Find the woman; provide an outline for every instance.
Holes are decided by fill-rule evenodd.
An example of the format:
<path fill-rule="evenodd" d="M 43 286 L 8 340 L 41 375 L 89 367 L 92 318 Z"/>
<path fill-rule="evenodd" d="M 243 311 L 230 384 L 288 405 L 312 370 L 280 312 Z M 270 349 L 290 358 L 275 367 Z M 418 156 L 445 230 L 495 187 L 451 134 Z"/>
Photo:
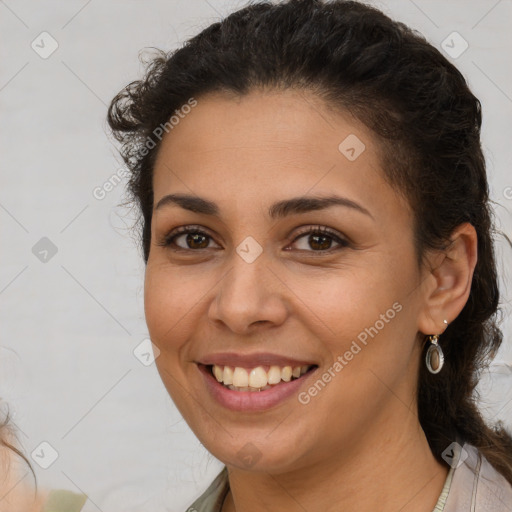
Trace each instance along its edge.
<path fill-rule="evenodd" d="M 160 352 L 155 362 L 167 390 L 200 442 L 226 466 L 189 510 L 226 512 L 266 510 L 449 511 L 512 510 L 512 440 L 501 424 L 486 425 L 474 401 L 478 371 L 494 356 L 503 339 L 494 319 L 499 300 L 485 164 L 480 145 L 481 106 L 458 70 L 421 36 L 377 10 L 354 1 L 289 0 L 275 4 L 255 3 L 204 29 L 175 52 L 156 57 L 142 80 L 131 83 L 112 100 L 107 118 L 131 172 L 130 190 L 141 211 L 141 239 L 145 262 L 145 313 L 151 339 Z"/>

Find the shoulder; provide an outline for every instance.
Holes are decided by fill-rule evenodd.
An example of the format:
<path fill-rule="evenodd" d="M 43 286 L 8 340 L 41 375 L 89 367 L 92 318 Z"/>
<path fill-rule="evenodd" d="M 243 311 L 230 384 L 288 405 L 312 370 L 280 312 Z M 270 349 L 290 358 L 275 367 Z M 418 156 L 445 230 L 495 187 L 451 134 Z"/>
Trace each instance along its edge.
<path fill-rule="evenodd" d="M 453 462 L 454 472 L 445 507 L 443 512 L 457 512 L 463 510 L 469 510 L 477 512 L 509 512 L 512 501 L 512 485 L 493 467 L 476 447 L 467 443 L 462 446 L 458 445 Z"/>
<path fill-rule="evenodd" d="M 186 512 L 220 512 L 225 498 L 229 489 L 229 482 L 227 468 L 225 465 L 221 471 L 202 495 L 188 508 Z"/>

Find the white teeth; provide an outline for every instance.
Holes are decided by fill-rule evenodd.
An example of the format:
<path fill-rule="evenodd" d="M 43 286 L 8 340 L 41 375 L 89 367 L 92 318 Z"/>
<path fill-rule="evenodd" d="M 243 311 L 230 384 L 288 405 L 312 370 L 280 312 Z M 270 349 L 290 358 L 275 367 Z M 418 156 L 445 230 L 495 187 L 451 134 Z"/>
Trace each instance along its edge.
<path fill-rule="evenodd" d="M 250 371 L 249 378 L 249 386 L 256 388 L 260 388 L 267 385 L 267 374 L 265 370 L 260 366 Z"/>
<path fill-rule="evenodd" d="M 243 387 L 247 387 L 249 383 L 249 379 L 247 371 L 243 368 L 237 367 L 235 367 L 233 374 L 233 385 L 240 388 Z"/>
<path fill-rule="evenodd" d="M 261 366 L 256 367 L 249 371 L 241 367 L 234 367 L 213 365 L 212 371 L 217 381 L 222 383 L 231 389 L 239 391 L 259 391 L 267 389 L 274 385 L 278 384 L 282 381 L 287 382 L 291 381 L 292 377 L 296 379 L 305 374 L 311 367 L 311 365 L 306 365 L 293 367 L 291 366 L 280 367 L 276 365 L 270 366 L 268 372 Z"/>
<path fill-rule="evenodd" d="M 281 379 L 281 368 L 277 366 L 271 366 L 268 373 L 268 384 L 272 384 L 274 385 L 279 383 Z"/>
<path fill-rule="evenodd" d="M 290 366 L 286 366 L 282 369 L 281 374 L 281 379 L 285 381 L 285 382 L 289 382 L 291 380 L 292 374 L 292 367 Z"/>
<path fill-rule="evenodd" d="M 215 365 L 213 368 L 213 372 L 215 377 L 219 382 L 223 382 L 223 371 L 221 367 Z"/>
<path fill-rule="evenodd" d="M 233 384 L 233 370 L 230 366 L 225 366 L 224 368 L 222 382 L 226 385 Z"/>

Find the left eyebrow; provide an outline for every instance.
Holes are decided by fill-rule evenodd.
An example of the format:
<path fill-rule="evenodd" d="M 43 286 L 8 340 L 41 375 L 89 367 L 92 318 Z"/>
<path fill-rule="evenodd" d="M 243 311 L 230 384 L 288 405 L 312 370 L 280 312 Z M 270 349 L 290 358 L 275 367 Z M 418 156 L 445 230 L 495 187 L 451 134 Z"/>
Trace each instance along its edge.
<path fill-rule="evenodd" d="M 325 197 L 311 196 L 301 196 L 283 200 L 274 203 L 269 207 L 268 214 L 271 219 L 283 218 L 290 215 L 304 213 L 328 208 L 334 206 L 343 206 L 360 212 L 374 219 L 371 213 L 361 205 L 354 201 L 345 197 L 334 195 Z M 167 205 L 176 205 L 182 208 L 196 213 L 213 216 L 219 216 L 220 210 L 217 204 L 212 201 L 196 196 L 185 194 L 169 194 L 160 199 L 155 207 L 155 211 Z"/>
<path fill-rule="evenodd" d="M 326 197 L 302 196 L 276 202 L 269 209 L 269 216 L 273 219 L 282 218 L 291 214 L 303 213 L 311 211 L 315 211 L 328 208 L 332 206 L 340 206 L 347 207 L 369 216 L 373 219 L 373 217 L 368 210 L 356 202 L 350 199 L 336 195 L 332 195 Z"/>

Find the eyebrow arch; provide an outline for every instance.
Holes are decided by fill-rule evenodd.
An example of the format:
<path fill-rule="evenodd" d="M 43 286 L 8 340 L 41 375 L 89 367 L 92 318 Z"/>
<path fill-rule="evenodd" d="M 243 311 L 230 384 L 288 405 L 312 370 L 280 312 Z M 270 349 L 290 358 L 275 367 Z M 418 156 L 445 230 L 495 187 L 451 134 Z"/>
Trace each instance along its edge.
<path fill-rule="evenodd" d="M 273 203 L 268 210 L 269 217 L 273 220 L 295 214 L 324 209 L 333 206 L 343 206 L 360 212 L 374 219 L 374 218 L 368 210 L 354 201 L 347 198 L 336 195 L 331 195 L 326 197 L 320 196 L 301 196 L 283 200 Z M 220 211 L 218 205 L 211 201 L 196 196 L 185 194 L 169 194 L 160 199 L 155 207 L 155 211 L 167 205 L 177 205 L 192 212 L 206 215 L 219 216 Z"/>

